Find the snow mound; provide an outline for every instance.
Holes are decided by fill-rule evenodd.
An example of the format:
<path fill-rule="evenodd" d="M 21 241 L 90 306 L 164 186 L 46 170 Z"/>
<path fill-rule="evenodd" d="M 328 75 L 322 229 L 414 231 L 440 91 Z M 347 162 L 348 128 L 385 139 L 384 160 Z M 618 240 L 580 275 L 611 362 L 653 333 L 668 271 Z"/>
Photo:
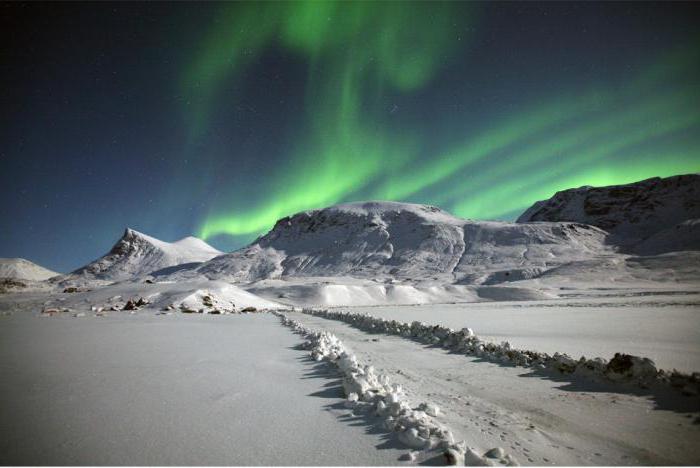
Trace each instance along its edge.
<path fill-rule="evenodd" d="M 58 275 L 59 273 L 49 270 L 25 259 L 19 258 L 0 258 L 0 278 L 8 278 L 20 280 L 38 281 L 42 281 Z"/>
<path fill-rule="evenodd" d="M 290 278 L 283 280 L 267 280 L 253 283 L 244 288 L 255 295 L 294 306 L 362 306 L 388 304 L 416 304 L 475 301 L 480 300 L 473 287 L 460 285 L 445 285 L 417 286 L 409 284 L 379 283 L 372 281 L 343 277 L 339 278 Z"/>
<path fill-rule="evenodd" d="M 483 299 L 486 299 L 494 301 L 530 301 L 552 299 L 556 297 L 555 295 L 544 291 L 529 288 L 517 287 L 494 286 L 492 287 L 482 286 L 477 289 L 478 296 Z"/>
<path fill-rule="evenodd" d="M 555 295 L 534 289 L 522 287 L 484 286 L 475 286 L 452 284 L 412 284 L 391 282 L 385 283 L 343 277 L 339 278 L 288 278 L 284 280 L 265 280 L 245 286 L 246 290 L 258 296 L 292 306 L 307 307 L 330 307 L 345 306 L 350 307 L 384 305 L 407 305 L 467 302 L 540 300 L 553 299 Z"/>
<path fill-rule="evenodd" d="M 211 259 L 222 253 L 201 240 L 193 237 L 188 237 L 172 243 L 165 242 L 131 229 L 127 228 L 123 236 L 112 248 L 109 253 L 97 260 L 61 278 L 62 281 L 79 280 L 102 280 L 111 282 L 129 279 L 145 275 L 169 267 L 191 263 L 200 263 Z"/>
<path fill-rule="evenodd" d="M 166 308 L 170 306 L 187 313 L 203 313 L 216 314 L 240 312 L 254 312 L 259 310 L 279 308 L 280 304 L 261 298 L 232 285 L 215 281 L 207 288 L 169 296 L 166 302 L 160 299 L 159 303 Z"/>
<path fill-rule="evenodd" d="M 698 250 L 697 223 L 684 224 L 688 221 L 700 218 L 700 174 L 690 174 L 663 178 L 653 178 L 629 184 L 601 187 L 582 187 L 558 192 L 550 199 L 537 202 L 518 218 L 518 223 L 541 221 L 573 221 L 599 227 L 613 234 L 609 241 L 636 251 L 638 243 L 641 250 L 656 253 L 686 250 Z"/>

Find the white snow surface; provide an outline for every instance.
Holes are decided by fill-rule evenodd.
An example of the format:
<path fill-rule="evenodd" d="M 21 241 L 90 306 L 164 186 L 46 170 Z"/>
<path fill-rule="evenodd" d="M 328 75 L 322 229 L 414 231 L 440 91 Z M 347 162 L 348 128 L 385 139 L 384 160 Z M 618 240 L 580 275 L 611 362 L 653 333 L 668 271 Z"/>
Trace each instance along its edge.
<path fill-rule="evenodd" d="M 187 237 L 172 243 L 163 241 L 131 229 L 127 228 L 121 239 L 114 245 L 108 254 L 61 278 L 63 283 L 97 280 L 108 282 L 124 280 L 149 274 L 167 268 L 201 263 L 222 253 L 200 239 L 193 237 Z"/>
<path fill-rule="evenodd" d="M 654 395 L 641 389 L 615 384 L 591 381 L 575 376 L 548 377 L 521 367 L 502 365 L 416 342 L 399 336 L 366 333 L 342 322 L 298 313 L 289 316 L 308 327 L 334 334 L 358 360 L 371 363 L 377 372 L 391 375 L 392 380 L 406 389 L 406 393 L 413 401 L 428 400 L 440 407 L 441 421 L 453 431 L 455 440 L 464 440 L 475 453 L 474 460 L 494 447 L 502 447 L 522 465 L 697 465 L 700 461 L 696 447 L 700 431 L 698 424 L 700 409 L 697 396 L 687 397 L 672 389 Z"/>
<path fill-rule="evenodd" d="M 0 386 L 0 462 L 5 465 L 224 465 L 395 465 L 405 449 L 385 443 L 362 426 L 343 423 L 342 389 L 326 385 L 334 380 L 317 370 L 305 351 L 294 349 L 300 340 L 270 314 L 214 316 L 181 314 L 160 316 L 140 311 L 134 316 L 122 313 L 101 317 L 63 317 L 41 318 L 28 311 L 0 317 L 0 367 L 3 371 Z"/>
<path fill-rule="evenodd" d="M 536 289 L 524 287 L 476 286 L 453 284 L 417 284 L 390 282 L 379 282 L 348 277 L 331 278 L 323 277 L 288 277 L 284 279 L 264 280 L 241 286 L 248 291 L 258 296 L 290 306 L 303 307 L 328 306 L 332 307 L 345 306 L 401 305 L 459 302 L 478 302 L 488 300 L 532 300 L 553 298 L 555 295 Z"/>
<path fill-rule="evenodd" d="M 58 275 L 60 273 L 55 272 L 22 258 L 0 258 L 0 278 L 9 278 L 21 280 L 38 281 L 42 281 Z"/>
<path fill-rule="evenodd" d="M 228 315 L 182 314 L 176 304 L 193 298 L 203 304 L 204 295 L 245 305 L 245 292 L 225 282 L 200 280 L 180 283 L 123 282 L 80 293 L 27 292 L 0 296 L 0 399 L 0 460 L 7 464 L 73 464 L 386 465 L 405 460 L 423 461 L 375 429 L 373 416 L 359 415 L 326 367 L 313 367 L 296 347 L 300 341 L 268 314 Z M 409 402 L 426 402 L 425 412 L 439 408 L 439 422 L 467 444 L 466 460 L 479 461 L 498 447 L 524 465 L 698 464 L 695 444 L 700 433 L 698 396 L 685 396 L 675 389 L 650 395 L 644 388 L 582 380 L 577 376 L 546 378 L 527 368 L 504 365 L 432 347 L 402 337 L 363 332 L 338 321 L 288 311 L 288 316 L 315 330 L 332 332 L 357 359 L 402 387 Z M 698 293 L 637 291 L 621 297 L 618 290 L 571 291 L 572 297 L 544 301 L 352 308 L 353 312 L 367 311 L 372 315 L 473 329 L 481 337 L 539 351 L 575 352 L 579 346 L 587 357 L 611 357 L 613 352 L 625 351 L 654 358 L 658 367 L 698 370 Z M 140 296 L 152 303 L 133 312 L 105 310 Z M 420 433 L 405 433 L 398 440 L 409 446 L 421 442 Z M 47 317 L 39 314 L 43 308 L 67 310 Z M 164 313 L 161 309 L 172 303 L 177 307 Z"/>
<path fill-rule="evenodd" d="M 196 311 L 204 309 L 205 313 L 217 308 L 222 311 L 231 311 L 238 310 L 248 307 L 271 309 L 282 307 L 279 303 L 259 297 L 231 284 L 221 281 L 201 279 L 178 282 L 156 282 L 152 284 L 141 281 L 126 281 L 112 284 L 87 291 L 68 294 L 54 294 L 44 305 L 48 307 L 56 307 L 67 308 L 74 312 L 91 311 L 93 307 L 101 307 L 107 310 L 113 306 L 121 308 L 127 301 L 142 298 L 149 302 L 148 307 L 158 310 L 167 309 L 170 305 L 175 310 L 186 309 Z M 209 297 L 214 307 L 205 306 L 205 296 Z"/>
<path fill-rule="evenodd" d="M 470 328 L 481 338 L 497 343 L 507 341 L 515 348 L 550 353 L 566 353 L 576 359 L 582 356 L 589 358 L 601 357 L 609 360 L 618 352 L 651 358 L 659 369 L 671 370 L 675 368 L 684 372 L 700 372 L 700 293 L 659 294 L 632 292 L 626 296 L 576 297 L 542 301 L 502 302 L 488 302 L 465 304 L 440 304 L 404 306 L 355 307 L 347 310 L 354 313 L 367 313 L 373 316 L 410 323 L 416 321 L 445 326 L 455 329 Z"/>

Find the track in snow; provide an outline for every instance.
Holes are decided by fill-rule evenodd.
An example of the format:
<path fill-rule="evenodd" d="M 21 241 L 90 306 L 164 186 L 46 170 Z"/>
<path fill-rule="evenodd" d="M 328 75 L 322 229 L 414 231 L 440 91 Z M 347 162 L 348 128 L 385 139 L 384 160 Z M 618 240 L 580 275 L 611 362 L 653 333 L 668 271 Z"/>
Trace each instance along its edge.
<path fill-rule="evenodd" d="M 329 331 L 337 335 L 352 352 L 411 391 L 412 400 L 431 400 L 444 409 L 446 424 L 453 429 L 457 440 L 463 439 L 471 446 L 483 449 L 499 445 L 512 452 L 522 464 L 595 465 L 660 464 L 698 464 L 700 458 L 694 448 L 700 434 L 699 418 L 696 400 L 685 400 L 686 409 L 658 410 L 648 397 L 619 393 L 620 388 L 610 384 L 567 381 L 563 383 L 539 377 L 522 368 L 502 366 L 423 345 L 400 337 L 369 334 L 343 323 L 303 314 L 292 314 L 293 318 L 312 328 Z"/>

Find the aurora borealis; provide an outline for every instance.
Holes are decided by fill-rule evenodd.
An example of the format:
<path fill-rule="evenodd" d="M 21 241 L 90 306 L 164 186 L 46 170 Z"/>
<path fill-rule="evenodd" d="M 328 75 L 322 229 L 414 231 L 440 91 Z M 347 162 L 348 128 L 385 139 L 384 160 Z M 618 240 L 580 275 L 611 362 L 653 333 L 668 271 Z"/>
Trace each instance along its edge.
<path fill-rule="evenodd" d="M 442 150 L 431 149 L 426 139 L 386 121 L 386 110 L 376 105 L 392 94 L 408 95 L 438 79 L 441 65 L 460 58 L 458 42 L 471 40 L 470 28 L 478 16 L 473 4 L 416 4 L 411 12 L 403 3 L 348 3 L 311 1 L 275 5 L 230 5 L 221 31 L 217 31 L 205 42 L 204 51 L 187 73 L 186 87 L 196 89 L 192 128 L 195 134 L 204 131 L 217 87 L 245 73 L 246 62 L 276 41 L 276 45 L 298 54 L 308 65 L 308 82 L 304 94 L 307 103 L 301 135 L 293 134 L 288 162 L 269 175 L 262 203 L 236 205 L 236 196 L 205 219 L 198 234 L 205 238 L 220 234 L 238 235 L 261 234 L 279 218 L 304 209 L 317 208 L 349 199 L 415 200 L 435 203 L 459 215 L 482 219 L 509 217 L 559 190 L 574 186 L 622 183 L 652 176 L 699 170 L 697 149 L 697 140 L 684 150 L 671 149 L 662 165 L 653 157 L 629 153 L 640 146 L 697 128 L 700 117 L 697 85 L 689 82 L 667 90 L 667 82 L 698 72 L 698 51 L 692 47 L 651 58 L 638 72 L 627 77 L 627 86 L 619 90 L 594 84 L 570 91 L 570 95 L 550 96 L 506 117 L 492 120 L 484 129 L 463 128 L 463 139 Z M 533 172 L 535 164 L 547 167 Z M 512 180 L 519 170 L 523 176 Z"/>
<path fill-rule="evenodd" d="M 166 240 L 197 234 L 224 251 L 236 248 L 265 232 L 282 216 L 346 201 L 381 199 L 434 204 L 465 218 L 513 219 L 532 203 L 572 186 L 624 183 L 645 178 L 700 171 L 700 36 L 694 23 L 699 7 L 693 4 L 615 3 L 338 2 L 303 1 L 254 3 L 6 5 L 5 75 L 2 180 L 5 198 L 18 201 L 3 208 L 2 256 L 23 256 L 60 270 L 72 268 L 103 253 L 126 224 Z M 71 26 L 77 17 L 83 26 L 79 32 Z M 84 248 L 56 248 L 77 242 Z"/>

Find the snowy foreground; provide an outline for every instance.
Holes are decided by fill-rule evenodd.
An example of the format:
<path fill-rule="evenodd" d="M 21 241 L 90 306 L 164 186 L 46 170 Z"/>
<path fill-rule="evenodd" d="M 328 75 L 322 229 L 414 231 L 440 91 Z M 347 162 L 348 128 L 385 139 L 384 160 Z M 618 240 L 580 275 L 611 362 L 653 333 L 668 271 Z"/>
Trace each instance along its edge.
<path fill-rule="evenodd" d="M 1 464 L 176 465 L 393 465 L 405 450 L 380 435 L 367 434 L 368 426 L 353 423 L 342 406 L 343 394 L 334 379 L 309 359 L 305 351 L 296 349 L 300 339 L 279 324 L 279 319 L 269 314 L 226 316 L 177 315 L 156 317 L 152 310 L 132 315 L 120 313 L 105 317 L 65 318 L 40 318 L 30 313 L 18 313 L 2 318 L 0 329 L 0 366 L 3 376 L 0 382 L 0 460 Z"/>
<path fill-rule="evenodd" d="M 95 310 L 91 304 L 107 301 L 114 290 L 64 295 L 71 312 L 40 314 L 50 295 L 39 292 L 0 296 L 0 462 L 7 464 L 374 465 L 459 462 L 469 464 L 574 465 L 700 464 L 696 446 L 700 436 L 700 399 L 670 386 L 645 386 L 585 378 L 577 374 L 548 373 L 459 353 L 400 336 L 367 332 L 337 320 L 296 312 L 283 313 L 299 327 L 330 333 L 322 346 L 295 332 L 272 313 L 221 315 L 183 313 L 180 309 L 163 312 L 163 305 L 175 299 L 188 303 L 193 295 L 174 296 L 159 288 L 163 304 L 150 304 L 131 312 Z M 469 326 L 485 339 L 508 339 L 514 347 L 608 358 L 617 350 L 652 357 L 660 369 L 678 368 L 686 372 L 700 369 L 700 311 L 697 294 L 611 298 L 575 298 L 534 302 L 356 308 L 344 309 L 409 322 L 416 320 L 459 328 Z M 337 346 L 357 358 L 340 360 Z"/>

